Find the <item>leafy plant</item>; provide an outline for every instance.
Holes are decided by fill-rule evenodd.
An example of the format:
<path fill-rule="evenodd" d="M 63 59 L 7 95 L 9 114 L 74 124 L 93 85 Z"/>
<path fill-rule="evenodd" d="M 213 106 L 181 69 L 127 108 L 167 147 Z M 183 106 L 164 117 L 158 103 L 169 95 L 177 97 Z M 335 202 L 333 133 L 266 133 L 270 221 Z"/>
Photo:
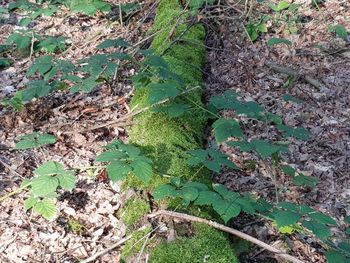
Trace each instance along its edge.
<path fill-rule="evenodd" d="M 44 163 L 40 166 L 34 171 L 35 177 L 30 180 L 26 180 L 22 185 L 30 187 L 29 197 L 25 200 L 24 204 L 25 210 L 33 209 L 36 212 L 45 218 L 51 220 L 55 217 L 57 210 L 55 204 L 55 199 L 57 196 L 57 189 L 61 188 L 65 190 L 70 191 L 75 188 L 75 177 L 73 172 L 65 170 L 62 164 L 53 161 L 49 161 Z"/>
<path fill-rule="evenodd" d="M 335 25 L 333 25 L 329 27 L 329 31 L 332 32 L 333 32 L 337 35 L 336 36 L 344 40 L 347 40 L 348 35 L 347 31 L 345 27 L 339 24 Z"/>
<path fill-rule="evenodd" d="M 45 145 L 49 144 L 53 144 L 56 142 L 56 138 L 53 135 L 40 133 L 38 132 L 33 132 L 33 133 L 21 136 L 19 142 L 16 143 L 15 148 L 15 149 L 22 150 L 26 149 L 39 148 Z"/>
<path fill-rule="evenodd" d="M 289 40 L 284 38 L 271 38 L 267 41 L 267 45 L 270 47 L 274 46 L 275 45 L 281 44 L 285 44 L 289 46 L 293 45 L 291 44 L 293 43 Z"/>
<path fill-rule="evenodd" d="M 260 20 L 256 22 L 252 21 L 248 21 L 250 22 L 246 25 L 246 31 L 251 41 L 254 42 L 256 41 L 261 33 L 267 33 L 267 29 L 266 22 L 268 20 L 268 16 L 263 16 Z"/>
<path fill-rule="evenodd" d="M 112 9 L 109 3 L 99 0 L 69 0 L 71 1 L 67 1 L 67 4 L 68 8 L 74 12 L 80 12 L 87 15 L 91 16 L 96 14 L 97 11 L 108 12 Z"/>
<path fill-rule="evenodd" d="M 95 161 L 100 162 L 105 162 L 109 163 L 106 168 L 108 175 L 109 179 L 113 181 L 117 181 L 122 180 L 126 177 L 131 173 L 135 175 L 139 179 L 144 182 L 148 182 L 150 180 L 153 173 L 151 164 L 152 162 L 150 159 L 142 155 L 140 150 L 134 146 L 125 144 L 120 141 L 116 140 L 106 146 L 107 150 L 98 156 Z"/>

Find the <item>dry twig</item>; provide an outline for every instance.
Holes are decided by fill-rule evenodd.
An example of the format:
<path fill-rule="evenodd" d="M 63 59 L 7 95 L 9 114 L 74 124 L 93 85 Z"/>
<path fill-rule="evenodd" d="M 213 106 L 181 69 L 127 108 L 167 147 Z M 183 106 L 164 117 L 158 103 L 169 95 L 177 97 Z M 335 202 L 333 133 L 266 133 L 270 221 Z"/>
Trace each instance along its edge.
<path fill-rule="evenodd" d="M 201 218 L 194 216 L 176 212 L 164 210 L 160 210 L 147 216 L 151 218 L 161 216 L 167 216 L 177 218 L 188 221 L 202 223 L 206 224 L 212 227 L 217 229 L 231 234 L 253 243 L 269 251 L 274 253 L 283 258 L 291 262 L 296 263 L 304 263 L 304 262 L 268 244 L 242 232 L 237 230 L 218 223 L 216 222 Z"/>

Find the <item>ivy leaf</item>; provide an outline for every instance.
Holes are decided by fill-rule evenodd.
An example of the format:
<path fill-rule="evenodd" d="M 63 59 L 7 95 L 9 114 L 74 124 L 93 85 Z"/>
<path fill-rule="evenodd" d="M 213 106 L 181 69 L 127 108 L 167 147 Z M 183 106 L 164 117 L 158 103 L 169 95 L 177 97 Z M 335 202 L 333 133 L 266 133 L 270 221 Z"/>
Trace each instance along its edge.
<path fill-rule="evenodd" d="M 310 176 L 306 176 L 303 174 L 298 174 L 298 175 L 292 178 L 292 183 L 296 185 L 303 186 L 308 186 L 312 188 L 316 186 L 318 182 L 319 181 L 315 178 Z"/>
<path fill-rule="evenodd" d="M 222 142 L 226 141 L 229 137 L 236 137 L 240 138 L 243 137 L 243 132 L 240 126 L 238 121 L 235 120 L 219 119 L 213 123 L 214 133 L 215 137 L 218 142 Z"/>
<path fill-rule="evenodd" d="M 233 203 L 231 204 L 230 204 L 225 212 L 225 213 L 220 215 L 221 217 L 224 221 L 226 223 L 231 219 L 239 215 L 241 211 L 241 207 L 237 204 Z"/>
<path fill-rule="evenodd" d="M 150 180 L 153 173 L 152 171 L 152 167 L 149 163 L 139 159 L 134 160 L 131 164 L 130 164 L 133 169 L 133 173 L 142 181 L 146 183 Z"/>
<path fill-rule="evenodd" d="M 131 166 L 123 162 L 119 161 L 113 161 L 112 163 L 108 165 L 106 169 L 108 174 L 109 179 L 114 182 L 117 181 L 124 179 L 128 174 L 128 173 L 132 171 L 132 170 Z"/>
<path fill-rule="evenodd" d="M 152 83 L 148 85 L 149 89 L 150 89 L 149 93 L 148 100 L 150 104 L 154 104 L 169 98 L 174 98 L 179 95 L 180 91 L 178 89 L 178 85 L 174 82 L 168 82 L 164 83 Z"/>
<path fill-rule="evenodd" d="M 44 134 L 37 132 L 33 132 L 33 133 L 21 136 L 19 142 L 15 144 L 15 149 L 19 149 L 21 150 L 25 149 L 38 148 L 45 145 L 49 144 L 53 144 L 56 142 L 56 138 L 52 135 L 48 134 Z"/>
<path fill-rule="evenodd" d="M 191 105 L 185 104 L 171 104 L 169 105 L 154 107 L 153 110 L 155 112 L 163 112 L 167 113 L 170 118 L 173 118 L 181 116 L 189 110 L 190 106 Z"/>
<path fill-rule="evenodd" d="M 74 175 L 70 172 L 64 172 L 66 173 L 62 173 L 55 178 L 57 178 L 59 182 L 59 186 L 64 189 L 70 191 L 75 188 L 75 181 L 76 179 Z"/>
<path fill-rule="evenodd" d="M 293 43 L 289 40 L 284 38 L 271 38 L 267 41 L 267 45 L 270 47 L 271 47 L 278 44 L 285 44 L 289 46 L 293 45 L 291 44 Z"/>
<path fill-rule="evenodd" d="M 279 227 L 281 227 L 291 225 L 296 223 L 301 217 L 301 215 L 297 213 L 289 211 L 275 211 L 277 212 L 273 212 L 273 216 L 275 219 L 278 226 Z"/>
<path fill-rule="evenodd" d="M 55 216 L 56 214 L 56 210 L 55 203 L 51 200 L 46 198 L 44 199 L 39 201 L 34 205 L 33 210 L 48 220 L 52 220 Z"/>
<path fill-rule="evenodd" d="M 32 192 L 35 196 L 44 197 L 51 193 L 56 191 L 57 187 L 59 186 L 59 182 L 57 178 L 53 176 L 49 175 L 43 175 L 33 178 L 31 186 Z"/>
<path fill-rule="evenodd" d="M 176 188 L 168 184 L 163 185 L 157 186 L 153 193 L 153 197 L 157 200 L 163 199 L 167 197 L 174 197 L 176 194 Z"/>
<path fill-rule="evenodd" d="M 322 240 L 326 240 L 330 235 L 330 231 L 328 227 L 323 224 L 317 222 L 313 220 L 309 221 L 305 220 L 302 223 L 302 225 L 308 229 L 320 239 Z"/>

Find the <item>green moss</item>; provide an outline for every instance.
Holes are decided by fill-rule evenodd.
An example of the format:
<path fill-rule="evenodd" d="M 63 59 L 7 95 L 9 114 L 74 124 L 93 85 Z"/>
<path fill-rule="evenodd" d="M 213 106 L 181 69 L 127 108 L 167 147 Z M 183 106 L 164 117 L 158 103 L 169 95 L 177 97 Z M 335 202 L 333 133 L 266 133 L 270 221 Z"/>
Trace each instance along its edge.
<path fill-rule="evenodd" d="M 163 242 L 156 247 L 152 252 L 150 259 L 150 263 L 174 263 L 178 262 L 185 263 L 200 263 L 204 262 L 213 263 L 232 263 L 237 262 L 237 260 L 233 253 L 233 249 L 227 241 L 227 236 L 223 233 L 216 230 L 209 226 L 201 224 L 195 224 L 195 236 L 191 238 L 180 237 L 170 243 Z"/>
<path fill-rule="evenodd" d="M 85 227 L 82 223 L 75 219 L 71 218 L 68 221 L 68 225 L 70 230 L 74 233 L 78 235 L 84 234 L 82 233 L 85 231 Z"/>
<path fill-rule="evenodd" d="M 151 227 L 146 227 L 145 229 L 137 231 L 134 231 L 132 235 L 132 238 L 127 241 L 124 245 L 121 255 L 122 262 L 124 261 L 131 256 L 136 254 L 140 252 L 142 248 L 144 242 L 147 235 L 147 234 L 151 232 Z"/>
<path fill-rule="evenodd" d="M 124 207 L 120 210 L 122 212 L 118 213 L 118 214 L 122 220 L 127 226 L 131 226 L 135 224 L 141 217 L 150 211 L 150 208 L 148 203 L 142 199 L 140 198 L 133 198 L 129 200 L 128 200 Z"/>

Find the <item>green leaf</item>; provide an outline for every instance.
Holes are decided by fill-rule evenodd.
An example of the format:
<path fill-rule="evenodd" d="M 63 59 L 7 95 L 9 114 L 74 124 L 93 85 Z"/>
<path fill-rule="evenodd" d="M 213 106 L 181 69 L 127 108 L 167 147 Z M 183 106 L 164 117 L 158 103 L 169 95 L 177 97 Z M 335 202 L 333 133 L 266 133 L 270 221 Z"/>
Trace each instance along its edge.
<path fill-rule="evenodd" d="M 239 215 L 241 211 L 241 207 L 237 204 L 233 203 L 231 204 L 230 204 L 225 212 L 225 213 L 220 215 L 221 217 L 224 221 L 226 223 L 231 219 Z"/>
<path fill-rule="evenodd" d="M 168 114 L 170 118 L 173 118 L 181 116 L 185 113 L 190 109 L 190 105 L 186 104 L 172 104 L 168 105 L 155 107 L 152 109 L 154 112 L 164 112 Z"/>
<path fill-rule="evenodd" d="M 128 174 L 128 173 L 132 171 L 132 170 L 131 166 L 123 162 L 117 161 L 113 161 L 112 163 L 108 165 L 106 169 L 108 174 L 109 179 L 114 182 L 117 181 L 124 179 Z"/>
<path fill-rule="evenodd" d="M 323 224 L 336 225 L 337 225 L 336 221 L 332 218 L 331 217 L 320 212 L 313 212 L 315 213 L 310 213 L 309 216 L 311 218 L 319 223 Z"/>
<path fill-rule="evenodd" d="M 287 147 L 275 144 L 272 144 L 263 140 L 260 140 L 254 139 L 250 142 L 253 144 L 256 151 L 262 158 L 265 158 L 271 156 L 276 153 L 283 152 L 287 152 L 288 150 L 288 148 Z"/>
<path fill-rule="evenodd" d="M 37 132 L 33 132 L 33 133 L 21 136 L 19 142 L 15 144 L 15 149 L 22 149 L 20 150 L 27 149 L 36 148 L 49 144 L 53 144 L 56 142 L 56 138 L 52 135 L 48 134 L 44 134 Z"/>
<path fill-rule="evenodd" d="M 65 172 L 67 173 L 62 173 L 56 177 L 59 181 L 59 186 L 64 189 L 70 191 L 75 188 L 75 182 L 76 178 L 75 177 L 72 173 L 73 172 Z"/>
<path fill-rule="evenodd" d="M 39 201 L 34 205 L 33 210 L 48 220 L 52 220 L 56 215 L 56 210 L 55 203 L 51 200 L 46 198 L 40 201 Z"/>
<path fill-rule="evenodd" d="M 35 171 L 34 169 L 34 173 L 39 176 L 48 175 L 55 175 L 65 173 L 67 172 L 64 170 L 64 166 L 60 163 L 52 161 L 48 161 L 39 166 Z"/>
<path fill-rule="evenodd" d="M 286 125 L 280 124 L 275 127 L 281 132 L 282 132 L 284 137 L 294 137 L 301 140 L 306 140 L 308 139 L 310 135 L 309 131 L 302 127 L 294 128 Z"/>
<path fill-rule="evenodd" d="M 191 201 L 193 201 L 198 197 L 199 193 L 197 189 L 193 187 L 185 187 L 187 188 L 183 188 L 178 191 L 178 196 L 185 200 L 184 205 L 188 205 Z"/>
<path fill-rule="evenodd" d="M 346 224 L 350 224 L 350 216 L 346 216 L 344 219 L 344 221 Z"/>
<path fill-rule="evenodd" d="M 31 196 L 25 200 L 24 203 L 24 207 L 26 211 L 30 209 L 38 202 L 38 198 L 36 198 L 32 196 Z"/>
<path fill-rule="evenodd" d="M 214 134 L 216 139 L 218 142 L 222 142 L 226 141 L 229 137 L 234 137 L 239 138 L 243 137 L 243 132 L 240 126 L 238 121 L 235 120 L 219 119 L 213 123 Z"/>
<path fill-rule="evenodd" d="M 330 231 L 328 227 L 323 224 L 317 222 L 313 220 L 310 221 L 304 220 L 302 223 L 303 226 L 308 229 L 320 239 L 322 240 L 326 240 L 330 235 Z"/>
<path fill-rule="evenodd" d="M 285 174 L 290 176 L 293 177 L 295 176 L 296 172 L 296 170 L 290 166 L 286 165 L 284 165 L 283 167 L 282 165 L 282 170 Z"/>
<path fill-rule="evenodd" d="M 346 28 L 344 26 L 337 24 L 338 25 L 334 25 L 329 28 L 330 33 L 331 32 L 335 32 L 338 37 L 343 39 L 346 40 L 348 35 Z"/>
<path fill-rule="evenodd" d="M 284 38 L 271 38 L 267 41 L 267 45 L 270 47 L 271 47 L 278 44 L 285 44 L 289 46 L 293 45 L 291 44 L 293 43 L 289 40 Z"/>
<path fill-rule="evenodd" d="M 208 190 L 208 186 L 202 183 L 196 182 L 187 182 L 183 185 L 184 189 L 186 187 L 191 187 L 195 188 L 199 191 L 206 191 Z"/>
<path fill-rule="evenodd" d="M 348 235 L 350 235 L 350 227 L 349 227 L 345 229 L 345 233 Z"/>
<path fill-rule="evenodd" d="M 43 76 L 44 76 L 45 81 L 46 80 L 50 79 L 46 76 L 52 76 L 48 73 L 52 70 L 53 70 L 54 63 L 53 62 L 54 57 L 50 55 L 45 55 L 47 56 L 42 56 L 36 59 L 35 60 L 31 66 L 29 68 L 26 75 L 29 77 L 33 76 L 36 72 L 37 72 Z"/>
<path fill-rule="evenodd" d="M 270 4 L 269 6 L 273 11 L 278 12 L 283 11 L 281 10 L 287 9 L 290 5 L 291 4 L 286 1 L 281 1 L 276 5 Z"/>
<path fill-rule="evenodd" d="M 219 202 L 223 199 L 217 193 L 210 191 L 200 191 L 198 197 L 195 201 L 194 204 L 197 205 L 212 205 L 217 202 Z"/>
<path fill-rule="evenodd" d="M 281 227 L 291 225 L 296 223 L 301 217 L 301 215 L 297 213 L 289 211 L 275 211 L 277 212 L 273 212 L 273 216 L 275 219 L 278 227 Z"/>
<path fill-rule="evenodd" d="M 224 165 L 230 168 L 236 169 L 237 168 L 235 164 L 228 160 L 228 156 L 218 151 L 212 149 L 208 149 L 204 150 L 202 149 L 198 149 L 196 150 L 192 150 L 188 152 L 192 155 L 187 161 L 187 165 L 188 164 L 192 166 L 195 166 L 201 163 L 206 167 L 211 170 L 217 172 L 221 171 L 220 170 L 222 165 Z"/>
<path fill-rule="evenodd" d="M 340 253 L 334 250 L 330 250 L 326 252 L 325 255 L 328 263 L 345 263 L 345 259 L 343 255 Z"/>
<path fill-rule="evenodd" d="M 59 182 L 57 178 L 50 175 L 40 175 L 40 176 L 33 178 L 31 186 L 32 192 L 35 196 L 43 197 L 46 196 L 51 193 L 56 191 L 57 187 L 59 186 Z"/>
<path fill-rule="evenodd" d="M 238 198 L 234 201 L 237 203 L 241 206 L 241 209 L 245 212 L 249 214 L 254 215 L 256 211 L 255 210 L 253 206 L 253 205 L 255 202 L 255 200 L 248 196 L 246 196 Z"/>
<path fill-rule="evenodd" d="M 214 210 L 220 215 L 223 215 L 226 211 L 230 205 L 231 203 L 225 200 L 221 200 L 223 201 L 213 203 L 212 205 Z"/>
<path fill-rule="evenodd" d="M 213 184 L 213 189 L 223 197 L 225 198 L 225 197 L 229 195 L 230 192 L 224 185 L 220 184 Z"/>
<path fill-rule="evenodd" d="M 47 96 L 52 90 L 52 87 L 46 81 L 42 80 L 34 80 L 27 83 L 27 87 L 22 92 L 22 100 L 25 101 L 30 101 L 34 98 L 38 98 Z"/>
<path fill-rule="evenodd" d="M 174 197 L 176 194 L 176 188 L 168 184 L 164 184 L 166 185 L 161 185 L 157 187 L 156 188 L 153 193 L 153 197 L 157 200 L 163 199 L 169 197 Z"/>
<path fill-rule="evenodd" d="M 305 176 L 305 175 L 300 173 L 296 176 L 292 178 L 292 183 L 299 186 L 308 186 L 312 188 L 316 186 L 319 180 L 314 177 L 309 176 Z"/>
<path fill-rule="evenodd" d="M 164 83 L 152 83 L 148 85 L 149 89 L 150 89 L 149 93 L 148 100 L 150 104 L 154 104 L 169 98 L 174 98 L 180 94 L 180 92 L 178 89 L 178 85 L 174 82 L 168 82 Z"/>
<path fill-rule="evenodd" d="M 247 141 L 245 140 L 241 141 L 233 141 L 227 142 L 227 145 L 235 147 L 239 147 L 240 151 L 244 152 L 248 152 L 255 149 L 255 146 Z"/>
<path fill-rule="evenodd" d="M 152 166 L 148 163 L 141 160 L 136 159 L 135 161 L 130 164 L 133 169 L 133 172 L 135 175 L 137 177 L 142 181 L 146 183 L 150 180 L 153 173 L 152 168 Z"/>
<path fill-rule="evenodd" d="M 283 100 L 284 100 L 288 102 L 290 101 L 296 103 L 301 103 L 301 100 L 292 96 L 289 94 L 285 94 L 282 96 Z"/>
<path fill-rule="evenodd" d="M 210 101 L 210 105 L 211 105 L 220 110 L 223 109 L 229 109 L 232 107 L 233 107 L 234 102 L 238 100 L 237 99 L 238 94 L 235 92 L 231 90 L 227 90 L 229 91 L 225 91 L 222 95 L 219 95 L 211 97 Z"/>

